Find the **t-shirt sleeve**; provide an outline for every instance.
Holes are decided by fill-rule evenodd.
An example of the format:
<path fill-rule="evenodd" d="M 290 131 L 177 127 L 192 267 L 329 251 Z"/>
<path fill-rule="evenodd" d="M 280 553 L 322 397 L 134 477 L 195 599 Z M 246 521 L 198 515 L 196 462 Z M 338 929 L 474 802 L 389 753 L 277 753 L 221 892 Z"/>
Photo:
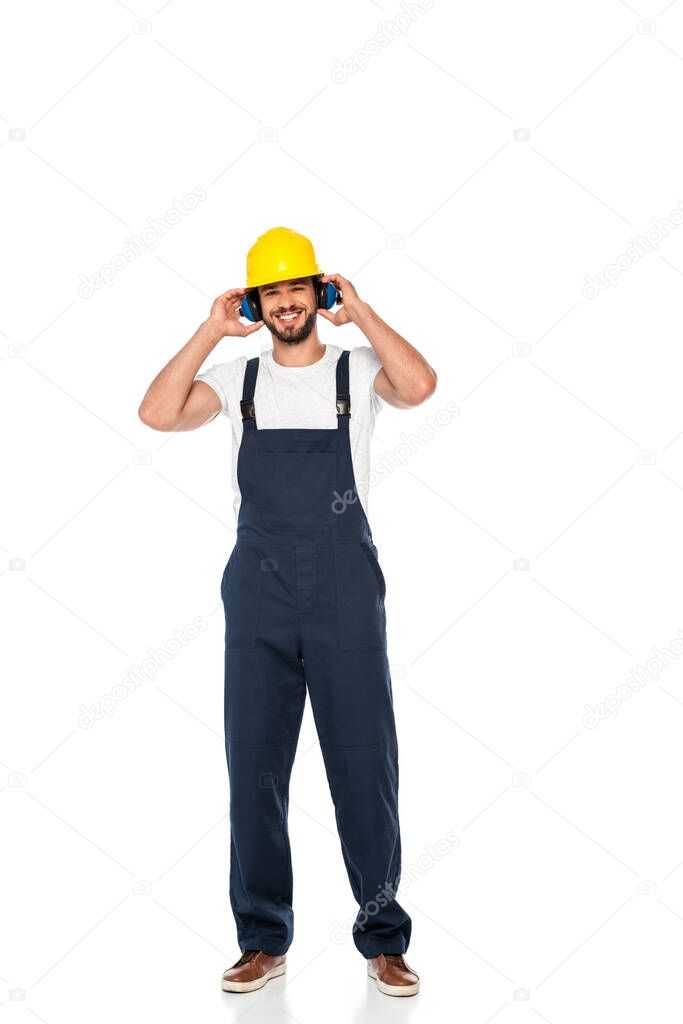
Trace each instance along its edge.
<path fill-rule="evenodd" d="M 231 390 L 230 386 L 236 375 L 244 367 L 245 357 L 241 357 L 226 363 L 214 364 L 194 377 L 195 380 L 202 381 L 211 386 L 218 396 L 221 402 L 222 413 L 227 415 L 229 411 L 228 406 L 228 395 Z"/>
<path fill-rule="evenodd" d="M 385 404 L 384 400 L 374 389 L 373 384 L 374 380 L 382 365 L 376 352 L 371 346 L 360 346 L 354 350 L 355 355 L 358 360 L 358 365 L 361 376 L 365 381 L 371 400 L 374 413 L 376 414 L 382 409 Z"/>

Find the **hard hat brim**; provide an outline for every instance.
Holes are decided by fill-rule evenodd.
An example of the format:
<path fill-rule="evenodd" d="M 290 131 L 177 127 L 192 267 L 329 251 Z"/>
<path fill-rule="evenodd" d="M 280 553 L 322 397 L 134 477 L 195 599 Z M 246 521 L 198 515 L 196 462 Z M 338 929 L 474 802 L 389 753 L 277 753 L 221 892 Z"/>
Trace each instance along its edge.
<path fill-rule="evenodd" d="M 317 271 L 310 274 L 292 276 L 288 275 L 280 277 L 272 278 L 266 281 L 258 281 L 252 284 L 248 284 L 246 287 L 251 288 L 264 287 L 268 285 L 279 283 L 286 281 L 300 281 L 304 282 L 308 280 L 312 277 L 318 277 L 321 273 Z"/>

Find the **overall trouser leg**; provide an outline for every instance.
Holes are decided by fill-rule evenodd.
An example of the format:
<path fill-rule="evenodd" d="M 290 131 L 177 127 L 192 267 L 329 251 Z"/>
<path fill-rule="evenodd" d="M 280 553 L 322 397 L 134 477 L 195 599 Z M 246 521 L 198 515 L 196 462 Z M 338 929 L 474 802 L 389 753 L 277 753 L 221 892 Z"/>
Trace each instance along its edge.
<path fill-rule="evenodd" d="M 305 682 L 293 627 L 283 605 L 271 621 L 268 644 L 249 645 L 252 637 L 243 634 L 234 641 L 245 646 L 225 649 L 225 737 L 230 790 L 230 901 L 235 919 L 240 949 L 259 948 L 271 955 L 283 955 L 290 946 L 293 935 L 293 886 L 291 857 L 287 823 L 289 784 L 305 702 Z M 251 588 L 239 591 L 240 574 L 233 569 L 224 596 L 231 621 L 240 624 L 246 620 L 249 602 L 259 600 Z M 268 611 L 268 604 L 262 601 L 261 617 Z"/>
<path fill-rule="evenodd" d="M 411 919 L 394 897 L 400 880 L 401 852 L 398 806 L 398 752 L 391 685 L 385 640 L 381 629 L 374 635 L 355 631 L 344 616 L 344 578 L 334 570 L 342 563 L 334 557 L 333 546 L 318 548 L 314 589 L 308 612 L 302 619 L 304 670 L 334 806 L 341 849 L 351 888 L 359 909 L 351 930 L 355 946 L 367 959 L 382 953 L 402 954 L 407 950 L 411 933 Z M 354 587 L 367 585 L 366 600 L 370 603 L 377 589 L 373 578 L 354 573 Z M 356 558 L 358 546 L 341 545 L 345 562 Z M 354 595 L 362 607 L 363 595 L 355 590 Z M 331 922 L 331 933 L 338 932 L 338 923 Z"/>

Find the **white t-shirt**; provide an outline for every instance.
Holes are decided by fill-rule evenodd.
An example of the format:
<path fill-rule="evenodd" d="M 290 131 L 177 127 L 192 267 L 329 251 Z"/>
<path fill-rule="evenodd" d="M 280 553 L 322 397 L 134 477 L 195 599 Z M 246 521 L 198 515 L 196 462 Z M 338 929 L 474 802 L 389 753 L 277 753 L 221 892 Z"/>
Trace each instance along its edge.
<path fill-rule="evenodd" d="M 336 400 L 336 364 L 342 348 L 327 343 L 323 357 L 311 365 L 300 367 L 286 367 L 274 362 L 272 349 L 261 352 L 254 398 L 257 428 L 333 429 L 337 427 Z M 370 447 L 376 414 L 381 410 L 384 400 L 374 391 L 373 382 L 382 365 L 372 346 L 360 346 L 351 349 L 349 359 L 349 384 L 351 401 L 350 440 L 353 468 L 359 499 L 364 510 L 368 514 L 368 479 L 370 471 Z M 213 365 L 195 377 L 211 386 L 220 398 L 223 414 L 229 416 L 232 426 L 232 481 L 234 492 L 234 510 L 237 518 L 241 499 L 237 477 L 237 457 L 243 429 L 240 406 L 247 356 L 240 356 L 228 362 Z"/>

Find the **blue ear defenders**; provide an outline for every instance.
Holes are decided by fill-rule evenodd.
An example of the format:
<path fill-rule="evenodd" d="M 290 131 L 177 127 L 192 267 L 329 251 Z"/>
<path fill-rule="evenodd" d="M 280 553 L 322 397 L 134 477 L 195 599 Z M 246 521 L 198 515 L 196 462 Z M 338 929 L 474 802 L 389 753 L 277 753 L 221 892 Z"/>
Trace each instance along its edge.
<path fill-rule="evenodd" d="M 311 278 L 315 291 L 317 308 L 330 309 L 337 303 L 342 302 L 342 295 L 338 288 L 331 282 L 322 282 L 315 276 Z M 240 315 L 254 323 L 262 319 L 262 313 L 257 287 L 246 293 L 240 304 Z"/>

